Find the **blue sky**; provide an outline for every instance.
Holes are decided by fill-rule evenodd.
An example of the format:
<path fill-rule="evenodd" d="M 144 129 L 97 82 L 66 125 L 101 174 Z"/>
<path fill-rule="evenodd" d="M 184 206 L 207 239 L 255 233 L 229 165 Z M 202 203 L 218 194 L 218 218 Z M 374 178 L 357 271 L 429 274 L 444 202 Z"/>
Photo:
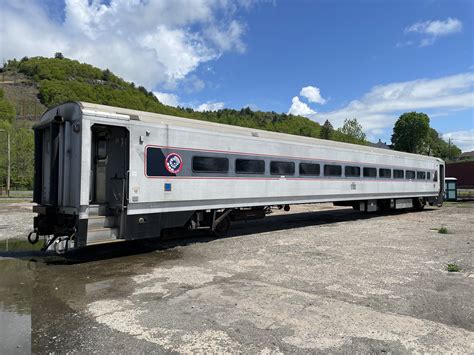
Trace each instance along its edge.
<path fill-rule="evenodd" d="M 400 114 L 407 111 L 421 111 L 430 114 L 432 126 L 465 150 L 474 150 L 474 26 L 473 21 L 474 1 L 357 1 L 353 0 L 319 1 L 272 1 L 152 0 L 140 2 L 127 0 L 92 1 L 80 0 L 29 2 L 6 0 L 2 10 L 4 27 L 0 31 L 8 33 L 0 43 L 2 57 L 44 55 L 49 56 L 60 50 L 67 56 L 112 70 L 119 75 L 153 90 L 162 101 L 174 105 L 190 106 L 200 110 L 249 106 L 254 109 L 300 114 L 319 122 L 328 119 L 338 128 L 345 118 L 357 118 L 371 139 L 389 141 L 393 124 Z M 24 19 L 26 14 L 36 26 L 30 28 Z M 41 35 L 41 47 L 33 38 Z"/>

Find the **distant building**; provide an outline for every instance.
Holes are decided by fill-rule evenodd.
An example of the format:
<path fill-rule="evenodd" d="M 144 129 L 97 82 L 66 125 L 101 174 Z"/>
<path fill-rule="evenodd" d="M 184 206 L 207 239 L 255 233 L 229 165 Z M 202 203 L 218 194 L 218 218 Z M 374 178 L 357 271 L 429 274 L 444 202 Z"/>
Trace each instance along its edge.
<path fill-rule="evenodd" d="M 465 152 L 460 155 L 457 160 L 460 161 L 470 160 L 474 160 L 474 151 L 469 151 L 471 152 Z"/>
<path fill-rule="evenodd" d="M 385 149 L 391 149 L 390 145 L 387 145 L 386 142 L 382 142 L 380 138 L 377 143 L 375 143 L 369 142 L 368 145 L 373 147 Z"/>
<path fill-rule="evenodd" d="M 448 163 L 446 165 L 446 177 L 453 177 L 457 178 L 458 182 L 458 187 L 461 188 L 470 188 L 468 189 L 474 188 L 474 160 L 469 161 L 460 161 Z"/>

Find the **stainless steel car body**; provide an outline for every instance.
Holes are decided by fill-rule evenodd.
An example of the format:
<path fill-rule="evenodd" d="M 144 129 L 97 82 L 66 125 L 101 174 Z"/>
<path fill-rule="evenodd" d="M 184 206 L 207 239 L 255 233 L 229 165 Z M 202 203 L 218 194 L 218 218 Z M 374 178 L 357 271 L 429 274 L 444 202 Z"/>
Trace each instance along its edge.
<path fill-rule="evenodd" d="M 47 111 L 36 126 L 36 157 L 35 200 L 38 204 L 37 211 L 43 221 L 35 222 L 41 234 L 69 235 L 69 247 L 83 246 L 98 242 L 160 236 L 161 229 L 187 223 L 196 211 L 217 211 L 250 207 L 322 202 L 356 202 L 374 200 L 390 200 L 413 198 L 436 201 L 442 189 L 444 162 L 437 158 L 363 146 L 226 125 L 191 119 L 80 102 L 69 102 Z M 429 173 L 430 179 L 403 179 L 355 176 L 323 176 L 300 176 L 297 165 L 302 162 L 311 162 L 323 165 L 353 166 Z M 192 159 L 196 156 L 223 157 L 229 161 L 228 172 L 201 173 L 193 170 Z M 266 168 L 264 174 L 238 174 L 235 170 L 235 159 L 264 159 Z M 115 228 L 114 233 L 107 233 L 107 238 L 88 239 L 92 219 L 98 215 L 107 216 L 103 228 Z M 180 166 L 175 172 L 149 175 L 150 165 L 161 164 L 173 153 Z M 268 167 L 271 161 L 293 162 L 297 168 L 294 174 L 281 175 L 269 174 Z M 48 214 L 67 219 L 68 228 L 53 227 L 54 222 L 51 217 L 45 223 Z M 153 160 L 150 153 L 159 153 L 160 159 Z"/>

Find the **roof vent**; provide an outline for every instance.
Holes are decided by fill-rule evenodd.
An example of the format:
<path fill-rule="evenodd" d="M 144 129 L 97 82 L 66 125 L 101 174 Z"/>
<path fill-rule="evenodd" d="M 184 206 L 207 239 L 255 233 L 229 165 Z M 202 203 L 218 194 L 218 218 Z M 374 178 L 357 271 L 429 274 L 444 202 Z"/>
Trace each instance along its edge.
<path fill-rule="evenodd" d="M 251 133 L 253 137 L 259 137 L 259 136 L 258 132 L 253 132 Z"/>

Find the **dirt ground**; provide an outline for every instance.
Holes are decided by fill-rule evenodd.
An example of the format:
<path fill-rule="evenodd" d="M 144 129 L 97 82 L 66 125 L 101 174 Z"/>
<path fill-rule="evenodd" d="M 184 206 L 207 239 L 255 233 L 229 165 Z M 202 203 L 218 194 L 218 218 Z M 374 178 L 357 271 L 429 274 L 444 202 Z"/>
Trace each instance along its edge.
<path fill-rule="evenodd" d="M 12 199 L 13 202 L 7 202 L 7 199 L 0 199 L 0 241 L 8 239 L 18 239 L 25 238 L 33 228 L 33 218 L 35 214 L 32 213 L 32 204 L 25 200 L 17 199 Z"/>
<path fill-rule="evenodd" d="M 278 212 L 260 221 L 236 224 L 228 238 L 214 239 L 207 235 L 188 235 L 156 244 L 144 243 L 121 243 L 89 249 L 73 255 L 67 260 L 43 257 L 36 251 L 6 251 L 4 241 L 0 253 L 0 352 L 107 352 L 130 353 L 144 352 L 175 353 L 405 353 L 409 352 L 450 353 L 474 353 L 474 282 L 473 255 L 474 233 L 474 203 L 449 203 L 439 209 L 429 208 L 422 212 L 366 214 L 326 204 L 294 206 L 289 213 Z M 23 236 L 31 227 L 32 214 L 18 206 L 0 206 L 0 221 L 2 237 Z M 458 266 L 460 272 L 448 272 L 448 264 Z M 446 227 L 448 234 L 437 233 L 440 227 Z"/>

